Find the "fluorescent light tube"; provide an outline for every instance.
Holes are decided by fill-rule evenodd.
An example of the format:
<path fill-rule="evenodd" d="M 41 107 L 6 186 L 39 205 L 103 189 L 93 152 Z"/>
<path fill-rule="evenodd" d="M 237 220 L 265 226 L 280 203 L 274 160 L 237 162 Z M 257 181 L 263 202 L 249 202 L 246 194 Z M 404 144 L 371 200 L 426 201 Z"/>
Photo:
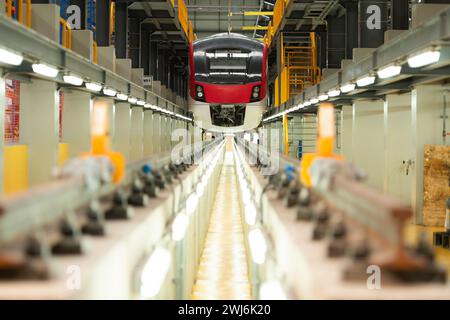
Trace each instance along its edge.
<path fill-rule="evenodd" d="M 270 280 L 272 281 L 267 281 L 262 283 L 259 290 L 260 294 L 260 299 L 263 300 L 286 300 L 287 298 L 286 294 L 283 289 L 281 285 L 278 281 L 274 280 Z"/>
<path fill-rule="evenodd" d="M 23 58 L 21 55 L 17 54 L 5 49 L 0 48 L 0 63 L 17 66 L 21 64 L 23 60 Z"/>
<path fill-rule="evenodd" d="M 156 248 L 146 263 L 140 277 L 140 297 L 147 299 L 155 297 L 160 291 L 164 281 L 167 275 L 171 262 L 171 253 L 167 249 L 161 248 Z"/>
<path fill-rule="evenodd" d="M 103 91 L 104 94 L 108 96 L 112 97 L 116 96 L 117 92 L 116 90 L 109 88 L 104 88 Z"/>
<path fill-rule="evenodd" d="M 80 77 L 74 75 L 68 74 L 67 74 L 63 76 L 63 79 L 65 83 L 70 84 L 76 86 L 81 86 L 83 83 L 83 79 Z"/>
<path fill-rule="evenodd" d="M 417 54 L 413 55 L 408 58 L 408 65 L 412 68 L 417 68 L 425 66 L 431 64 L 436 63 L 440 58 L 440 51 L 436 50 L 430 50 Z"/>
<path fill-rule="evenodd" d="M 321 101 L 324 101 L 328 99 L 329 98 L 327 94 L 323 94 L 319 95 L 318 99 Z"/>
<path fill-rule="evenodd" d="M 131 97 L 129 97 L 128 100 L 129 103 L 133 104 L 137 103 L 137 98 Z"/>
<path fill-rule="evenodd" d="M 85 82 L 85 87 L 89 90 L 95 92 L 100 92 L 102 89 L 102 85 L 98 83 L 92 82 L 87 82 L 86 84 Z"/>
<path fill-rule="evenodd" d="M 45 76 L 45 77 L 54 78 L 58 75 L 59 71 L 57 68 L 45 64 L 39 63 L 35 63 L 37 64 L 32 64 L 32 68 L 35 73 Z"/>
<path fill-rule="evenodd" d="M 335 97 L 340 95 L 340 90 L 338 89 L 335 89 L 328 91 L 328 96 L 331 97 Z"/>
<path fill-rule="evenodd" d="M 392 66 L 385 67 L 379 70 L 378 70 L 377 74 L 379 78 L 384 79 L 390 78 L 400 74 L 401 70 L 401 66 L 391 65 Z"/>
<path fill-rule="evenodd" d="M 374 83 L 376 79 L 376 77 L 374 76 L 366 76 L 356 80 L 356 85 L 357 83 L 358 87 L 362 87 L 370 85 Z"/>
<path fill-rule="evenodd" d="M 342 93 L 347 93 L 353 91 L 355 88 L 355 84 L 351 83 L 348 83 L 340 87 L 340 89 Z"/>
<path fill-rule="evenodd" d="M 265 238 L 261 230 L 262 229 L 257 228 L 250 231 L 248 235 L 249 245 L 253 262 L 257 264 L 262 264 L 264 263 L 266 258 L 267 246 Z"/>
<path fill-rule="evenodd" d="M 126 101 L 128 100 L 128 96 L 127 95 L 122 93 L 118 93 L 117 95 L 117 99 L 119 100 Z"/>
<path fill-rule="evenodd" d="M 189 218 L 187 214 L 183 212 L 179 212 L 176 216 L 172 224 L 172 239 L 175 241 L 179 241 L 183 239 L 186 233 L 187 228 L 189 223 Z"/>

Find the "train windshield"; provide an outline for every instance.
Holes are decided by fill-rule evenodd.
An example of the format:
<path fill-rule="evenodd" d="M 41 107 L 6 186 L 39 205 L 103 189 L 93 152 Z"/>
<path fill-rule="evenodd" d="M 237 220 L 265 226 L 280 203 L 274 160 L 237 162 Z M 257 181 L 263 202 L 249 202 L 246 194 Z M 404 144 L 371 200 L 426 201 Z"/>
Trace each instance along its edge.
<path fill-rule="evenodd" d="M 194 77 L 196 81 L 214 84 L 245 84 L 249 83 L 260 82 L 262 78 L 263 58 L 263 53 L 264 45 L 256 40 L 249 39 L 244 37 L 233 37 L 225 36 L 221 37 L 207 38 L 194 43 Z"/>

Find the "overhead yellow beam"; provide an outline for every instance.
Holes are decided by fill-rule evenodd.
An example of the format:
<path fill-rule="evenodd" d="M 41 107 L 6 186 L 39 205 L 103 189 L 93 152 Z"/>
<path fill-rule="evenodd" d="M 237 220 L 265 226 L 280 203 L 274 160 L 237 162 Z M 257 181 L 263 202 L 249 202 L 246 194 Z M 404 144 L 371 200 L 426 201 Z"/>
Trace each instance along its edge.
<path fill-rule="evenodd" d="M 242 25 L 241 30 L 266 30 L 269 28 L 266 26 L 243 26 Z"/>
<path fill-rule="evenodd" d="M 244 11 L 244 16 L 258 16 L 260 15 L 273 16 L 273 11 Z"/>

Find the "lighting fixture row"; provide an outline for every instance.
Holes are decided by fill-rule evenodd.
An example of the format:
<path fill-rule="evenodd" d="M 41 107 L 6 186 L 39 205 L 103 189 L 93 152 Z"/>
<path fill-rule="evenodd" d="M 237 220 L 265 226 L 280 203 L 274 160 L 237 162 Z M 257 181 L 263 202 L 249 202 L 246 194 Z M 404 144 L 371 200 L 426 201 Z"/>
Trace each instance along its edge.
<path fill-rule="evenodd" d="M 176 215 L 172 223 L 171 230 L 171 234 L 172 240 L 176 241 L 180 241 L 184 239 L 190 221 L 190 217 L 195 213 L 198 207 L 200 199 L 201 199 L 213 173 L 218 163 L 220 155 L 220 152 L 212 152 L 207 158 L 202 161 L 206 161 L 207 167 L 205 171 L 200 178 L 194 191 L 187 197 L 186 202 L 186 206 L 181 210 Z M 222 142 L 215 150 L 220 150 L 223 146 Z"/>
<path fill-rule="evenodd" d="M 129 96 L 114 89 L 103 85 L 99 83 L 90 81 L 85 81 L 82 77 L 68 72 L 63 75 L 63 82 L 70 85 L 81 87 L 84 83 L 85 88 L 92 92 L 100 93 L 101 91 L 105 96 L 114 97 L 118 100 L 123 101 L 127 101 L 131 104 L 142 106 L 170 115 L 175 116 L 183 120 L 192 121 L 192 119 L 182 115 L 163 108 L 148 104 L 146 101 Z M 24 59 L 22 55 L 12 51 L 0 47 L 0 63 L 15 66 L 21 65 Z M 32 64 L 32 68 L 33 72 L 42 76 L 49 78 L 56 78 L 60 71 L 58 68 L 45 63 L 37 62 Z"/>
<path fill-rule="evenodd" d="M 250 191 L 250 187 L 245 176 L 244 169 L 244 162 L 245 160 L 235 144 L 234 146 L 234 151 L 236 162 L 236 168 L 241 194 L 242 203 L 244 204 L 245 220 L 251 229 L 248 234 L 248 242 L 252 260 L 255 264 L 262 265 L 266 260 L 268 249 L 267 240 L 261 227 L 257 225 L 257 210 L 252 196 Z"/>
<path fill-rule="evenodd" d="M 376 75 L 373 73 L 357 79 L 353 82 L 349 82 L 342 85 L 338 88 L 334 88 L 326 93 L 322 93 L 317 97 L 312 98 L 296 106 L 263 119 L 263 122 L 269 121 L 280 116 L 282 116 L 291 112 L 296 111 L 310 105 L 327 100 L 331 97 L 336 97 L 343 93 L 348 93 L 355 90 L 356 86 L 363 87 L 374 84 L 376 80 L 376 76 L 381 79 L 386 79 L 394 77 L 401 73 L 402 67 L 400 64 L 392 64 L 376 70 Z M 419 68 L 438 62 L 440 58 L 440 51 L 435 48 L 434 48 L 410 55 L 407 60 L 408 64 L 410 68 Z"/>

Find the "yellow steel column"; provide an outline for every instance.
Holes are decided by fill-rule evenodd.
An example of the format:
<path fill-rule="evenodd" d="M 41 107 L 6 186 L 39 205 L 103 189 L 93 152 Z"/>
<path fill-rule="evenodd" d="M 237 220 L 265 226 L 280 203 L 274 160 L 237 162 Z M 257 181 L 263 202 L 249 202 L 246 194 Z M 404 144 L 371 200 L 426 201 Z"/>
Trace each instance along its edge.
<path fill-rule="evenodd" d="M 283 114 L 283 130 L 285 154 L 288 158 L 289 156 L 289 138 L 288 121 L 286 113 L 284 116 Z"/>

